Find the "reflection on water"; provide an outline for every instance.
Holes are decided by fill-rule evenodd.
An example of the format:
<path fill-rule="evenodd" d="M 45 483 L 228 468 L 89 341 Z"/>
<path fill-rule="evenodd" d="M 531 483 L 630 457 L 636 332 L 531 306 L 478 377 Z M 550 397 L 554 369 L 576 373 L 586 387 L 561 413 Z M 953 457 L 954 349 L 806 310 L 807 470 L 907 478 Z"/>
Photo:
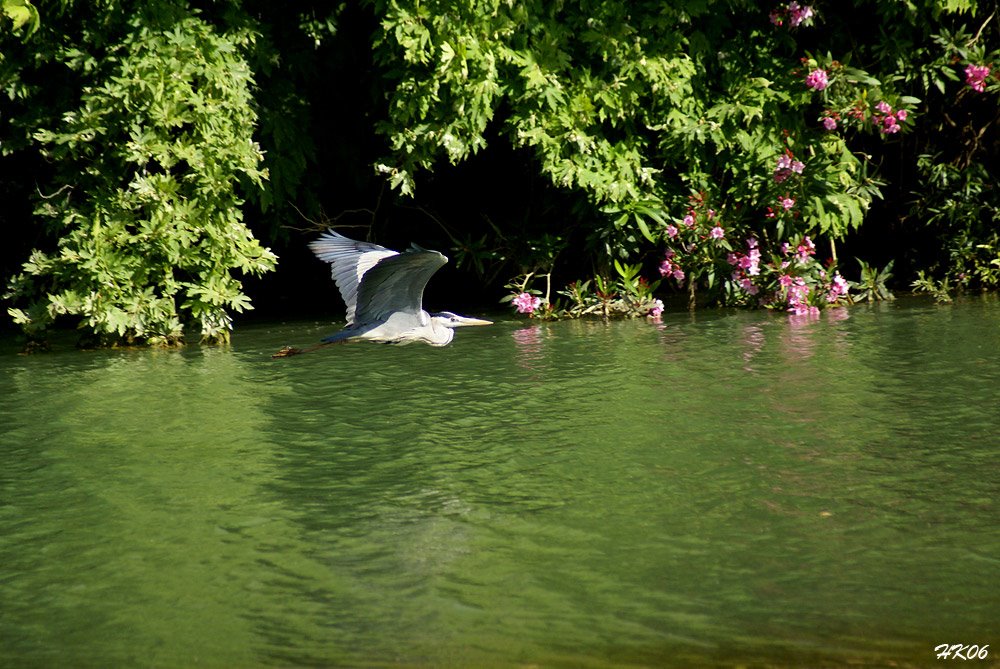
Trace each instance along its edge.
<path fill-rule="evenodd" d="M 997 637 L 999 535 L 995 531 L 1000 422 L 1000 303 L 972 299 L 943 309 L 919 302 L 827 311 L 815 320 L 761 312 L 667 314 L 663 323 L 507 323 L 462 333 L 449 348 L 349 345 L 275 362 L 268 355 L 283 344 L 317 338 L 329 325 L 253 327 L 238 331 L 231 349 L 0 355 L 0 666 L 693 666 L 742 662 L 775 665 L 929 665 L 940 642 L 989 643 Z"/>

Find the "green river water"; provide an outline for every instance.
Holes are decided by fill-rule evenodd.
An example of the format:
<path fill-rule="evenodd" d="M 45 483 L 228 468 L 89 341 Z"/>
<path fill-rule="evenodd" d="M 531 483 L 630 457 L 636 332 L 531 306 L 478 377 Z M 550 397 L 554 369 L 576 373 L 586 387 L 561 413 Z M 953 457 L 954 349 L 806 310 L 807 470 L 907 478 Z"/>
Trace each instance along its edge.
<path fill-rule="evenodd" d="M 283 345 L 306 345 L 337 329 L 329 323 L 253 324 L 238 328 L 229 349 L 190 347 L 180 351 L 76 351 L 20 356 L 12 338 L 0 341 L 0 667 L 413 667 L 996 666 L 1000 641 L 1000 300 L 969 298 L 947 307 L 916 300 L 830 311 L 813 320 L 763 312 L 667 313 L 662 325 L 643 322 L 537 324 L 509 319 L 491 327 L 460 329 L 451 347 L 348 345 L 277 361 L 268 356 Z M 936 661 L 936 645 L 992 645 L 985 661 Z"/>

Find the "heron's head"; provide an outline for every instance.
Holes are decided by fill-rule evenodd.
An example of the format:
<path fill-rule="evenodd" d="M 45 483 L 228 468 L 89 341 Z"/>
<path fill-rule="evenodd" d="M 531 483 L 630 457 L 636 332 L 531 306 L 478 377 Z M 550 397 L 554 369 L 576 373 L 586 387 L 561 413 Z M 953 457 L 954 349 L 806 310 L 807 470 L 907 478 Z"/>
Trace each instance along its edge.
<path fill-rule="evenodd" d="M 492 325 L 491 321 L 486 320 L 460 316 L 451 312 L 442 312 L 431 315 L 436 322 L 445 327 L 450 328 L 469 326 L 473 326 Z"/>

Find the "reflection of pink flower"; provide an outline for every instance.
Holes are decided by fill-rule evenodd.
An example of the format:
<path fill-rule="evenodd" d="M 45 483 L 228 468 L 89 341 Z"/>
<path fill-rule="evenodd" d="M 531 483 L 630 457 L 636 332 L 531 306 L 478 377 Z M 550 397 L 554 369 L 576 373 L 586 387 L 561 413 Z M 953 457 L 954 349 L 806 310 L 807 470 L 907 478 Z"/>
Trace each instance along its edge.
<path fill-rule="evenodd" d="M 819 311 L 818 307 L 808 305 L 804 303 L 799 303 L 789 308 L 789 311 L 793 313 L 796 316 L 819 316 Z"/>
<path fill-rule="evenodd" d="M 710 236 L 714 239 L 722 239 L 725 235 L 723 228 L 718 226 L 714 226 L 710 232 Z"/>
<path fill-rule="evenodd" d="M 815 69 L 806 77 L 805 82 L 806 86 L 815 90 L 820 91 L 824 90 L 828 85 L 828 75 L 826 71 L 822 69 Z"/>
<path fill-rule="evenodd" d="M 540 307 L 541 303 L 541 299 L 526 292 L 522 292 L 514 298 L 513 303 L 516 308 L 518 313 L 525 313 L 530 314 Z"/>
<path fill-rule="evenodd" d="M 985 79 L 990 75 L 990 67 L 985 65 L 981 66 L 970 64 L 965 68 L 966 80 L 966 84 L 978 92 L 985 92 Z"/>

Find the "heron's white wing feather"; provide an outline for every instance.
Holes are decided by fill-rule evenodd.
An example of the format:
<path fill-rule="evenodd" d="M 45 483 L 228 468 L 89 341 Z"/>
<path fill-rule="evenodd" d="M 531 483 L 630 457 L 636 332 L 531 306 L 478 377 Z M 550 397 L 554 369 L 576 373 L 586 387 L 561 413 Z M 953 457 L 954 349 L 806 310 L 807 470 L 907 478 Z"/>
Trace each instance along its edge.
<path fill-rule="evenodd" d="M 403 253 L 379 258 L 375 265 L 365 273 L 358 290 L 356 317 L 357 322 L 363 323 L 386 319 L 394 313 L 407 314 L 419 319 L 423 316 L 422 298 L 425 287 L 432 275 L 448 261 L 447 257 L 436 251 L 410 249 Z M 414 325 L 427 325 L 415 321 Z"/>
<path fill-rule="evenodd" d="M 332 277 L 339 290 L 347 308 L 346 318 L 348 326 L 355 322 L 357 308 L 359 287 L 365 274 L 369 271 L 382 259 L 398 255 L 398 253 L 375 244 L 352 240 L 330 230 L 309 244 L 310 249 L 323 261 L 331 264 Z"/>

